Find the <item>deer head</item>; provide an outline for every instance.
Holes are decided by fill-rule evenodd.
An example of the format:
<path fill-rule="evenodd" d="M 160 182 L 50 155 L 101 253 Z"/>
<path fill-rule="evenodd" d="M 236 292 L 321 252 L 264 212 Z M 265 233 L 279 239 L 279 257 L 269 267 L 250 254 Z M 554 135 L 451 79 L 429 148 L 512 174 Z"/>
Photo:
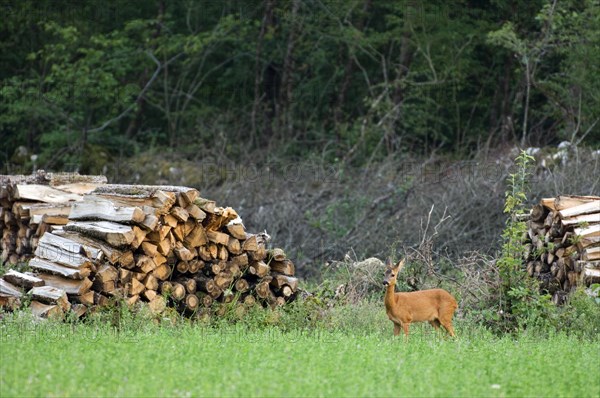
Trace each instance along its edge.
<path fill-rule="evenodd" d="M 388 257 L 387 264 L 387 269 L 386 269 L 383 283 L 386 287 L 390 285 L 395 285 L 398 274 L 404 265 L 405 263 L 405 259 L 400 260 L 395 266 Z"/>

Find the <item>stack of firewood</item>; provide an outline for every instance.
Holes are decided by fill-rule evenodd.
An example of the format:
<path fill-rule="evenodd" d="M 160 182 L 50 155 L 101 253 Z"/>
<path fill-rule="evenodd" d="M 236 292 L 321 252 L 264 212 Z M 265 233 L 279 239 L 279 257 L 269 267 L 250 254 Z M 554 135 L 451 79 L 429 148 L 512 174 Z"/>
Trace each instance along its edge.
<path fill-rule="evenodd" d="M 600 197 L 592 196 L 560 196 L 556 198 L 542 199 L 541 203 L 533 207 L 527 220 L 527 236 L 523 237 L 527 250 L 526 266 L 528 274 L 539 279 L 542 289 L 553 295 L 553 302 L 559 304 L 563 302 L 569 292 L 579 285 L 600 282 Z"/>
<path fill-rule="evenodd" d="M 84 194 L 93 190 L 107 181 L 105 176 L 88 176 L 75 173 L 47 173 L 39 171 L 31 176 L 0 176 L 0 229 L 1 233 L 0 260 L 4 263 L 14 264 L 29 260 L 32 256 L 39 238 L 45 232 L 58 225 L 66 225 L 71 204 L 82 200 Z"/>
<path fill-rule="evenodd" d="M 267 250 L 268 234 L 248 234 L 234 209 L 218 207 L 215 202 L 201 198 L 197 190 L 185 187 L 163 186 L 102 185 L 72 205 L 67 223 L 62 227 L 47 232 L 39 239 L 34 258 L 28 263 L 35 275 L 13 272 L 4 276 L 3 289 L 0 293 L 9 296 L 8 290 L 30 289 L 35 305 L 34 312 L 42 316 L 57 313 L 63 313 L 71 307 L 79 314 L 91 307 L 104 306 L 116 301 L 123 301 L 132 306 L 139 302 L 145 302 L 153 313 L 160 313 L 170 306 L 188 315 L 206 314 L 216 310 L 219 315 L 230 309 L 240 316 L 252 305 L 279 306 L 294 298 L 298 285 L 293 264 L 281 249 Z"/>

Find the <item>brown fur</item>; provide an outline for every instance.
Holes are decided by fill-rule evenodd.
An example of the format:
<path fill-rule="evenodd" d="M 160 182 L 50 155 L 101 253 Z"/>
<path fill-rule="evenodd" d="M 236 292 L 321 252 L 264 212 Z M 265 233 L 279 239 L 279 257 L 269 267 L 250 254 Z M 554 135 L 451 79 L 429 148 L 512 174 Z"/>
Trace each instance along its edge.
<path fill-rule="evenodd" d="M 384 285 L 387 285 L 384 300 L 387 316 L 394 324 L 394 335 L 398 336 L 402 327 L 406 338 L 408 338 L 410 322 L 423 322 L 427 321 L 437 330 L 441 324 L 451 336 L 455 335 L 452 323 L 454 313 L 458 306 L 456 301 L 450 293 L 442 289 L 433 289 L 404 293 L 395 293 L 395 286 L 398 274 L 404 264 L 405 260 L 403 258 L 395 267 L 390 264 L 385 274 Z"/>

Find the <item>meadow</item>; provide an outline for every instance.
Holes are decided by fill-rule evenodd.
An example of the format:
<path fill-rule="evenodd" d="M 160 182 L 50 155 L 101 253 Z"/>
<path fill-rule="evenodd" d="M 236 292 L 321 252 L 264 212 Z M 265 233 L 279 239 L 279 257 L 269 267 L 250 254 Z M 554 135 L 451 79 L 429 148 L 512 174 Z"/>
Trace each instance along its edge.
<path fill-rule="evenodd" d="M 355 306 L 347 305 L 337 309 L 334 316 L 311 327 L 292 327 L 294 313 L 233 324 L 228 322 L 195 323 L 164 320 L 159 323 L 130 317 L 117 326 L 102 317 L 85 323 L 35 322 L 23 314 L 6 315 L 0 322 L 0 396 L 349 396 L 473 396 L 506 397 L 536 396 L 545 397 L 599 397 L 600 340 L 584 339 L 562 333 L 542 336 L 524 332 L 501 337 L 461 319 L 456 322 L 458 337 L 450 340 L 435 334 L 429 325 L 413 325 L 409 342 L 394 337 L 383 309 L 374 302 Z"/>

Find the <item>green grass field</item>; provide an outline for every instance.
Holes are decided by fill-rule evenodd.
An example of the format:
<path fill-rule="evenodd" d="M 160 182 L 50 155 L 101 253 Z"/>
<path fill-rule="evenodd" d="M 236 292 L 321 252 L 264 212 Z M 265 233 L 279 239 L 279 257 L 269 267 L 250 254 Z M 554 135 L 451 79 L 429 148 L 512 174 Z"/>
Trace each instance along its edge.
<path fill-rule="evenodd" d="M 280 328 L 266 326 L 250 328 L 242 325 L 204 326 L 185 324 L 162 326 L 141 323 L 118 332 L 107 323 L 79 324 L 35 323 L 22 318 L 7 318 L 0 322 L 0 396 L 354 396 L 476 396 L 509 397 L 535 396 L 546 397 L 598 397 L 600 393 L 600 343 L 559 335 L 543 338 L 506 336 L 499 338 L 481 329 L 457 325 L 459 336 L 456 340 L 447 340 L 435 335 L 427 325 L 415 326 L 409 343 L 394 337 L 382 311 L 369 315 L 378 320 L 372 327 L 345 328 L 340 324 L 311 330 L 282 332 Z"/>

